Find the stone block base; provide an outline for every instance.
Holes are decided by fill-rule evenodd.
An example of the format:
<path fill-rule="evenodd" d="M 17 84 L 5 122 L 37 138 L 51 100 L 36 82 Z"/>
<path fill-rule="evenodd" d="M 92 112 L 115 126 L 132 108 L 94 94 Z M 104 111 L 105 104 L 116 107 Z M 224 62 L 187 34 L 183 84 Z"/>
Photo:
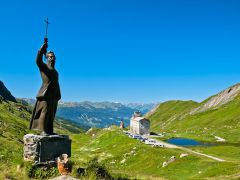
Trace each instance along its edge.
<path fill-rule="evenodd" d="M 67 154 L 70 158 L 71 154 L 71 141 L 67 135 L 52 135 L 46 136 L 40 135 L 28 134 L 24 136 L 24 160 L 27 161 L 34 161 L 39 163 L 49 161 L 55 161 L 55 159 L 59 156 L 63 154 Z"/>

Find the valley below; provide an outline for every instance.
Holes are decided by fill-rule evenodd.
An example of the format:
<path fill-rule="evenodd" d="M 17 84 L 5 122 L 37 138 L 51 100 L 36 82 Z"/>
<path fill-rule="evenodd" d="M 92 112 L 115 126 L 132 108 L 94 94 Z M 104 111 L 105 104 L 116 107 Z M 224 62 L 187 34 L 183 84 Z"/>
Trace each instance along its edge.
<path fill-rule="evenodd" d="M 166 143 L 163 147 L 146 144 L 137 139 L 131 138 L 125 133 L 129 131 L 128 125 L 123 129 L 119 129 L 119 120 L 126 117 L 124 122 L 129 123 L 132 113 L 140 108 L 135 108 L 131 107 L 128 116 L 118 114 L 124 114 L 122 109 L 126 110 L 126 107 L 117 103 L 95 103 L 85 102 L 82 104 L 63 104 L 59 106 L 59 115 L 56 119 L 54 125 L 54 131 L 59 134 L 64 134 L 69 135 L 72 140 L 72 155 L 70 159 L 73 166 L 71 176 L 80 179 L 142 179 L 146 180 L 151 179 L 170 179 L 174 180 L 197 179 L 240 179 L 240 143 L 239 139 L 240 129 L 240 96 L 239 83 L 224 90 L 200 103 L 192 101 L 169 101 L 158 104 L 155 108 L 149 108 L 146 112 L 145 117 L 150 120 L 150 127 L 151 135 L 148 137 L 155 140 L 159 143 Z M 32 106 L 18 99 L 14 102 L 1 95 L 0 104 L 0 171 L 1 169 L 0 179 L 51 179 L 60 175 L 56 169 L 48 170 L 41 169 L 37 171 L 33 169 L 32 163 L 23 161 L 23 135 L 35 132 L 28 129 L 29 122 L 32 110 Z M 73 120 L 60 116 L 61 112 L 61 108 L 65 108 L 63 114 L 73 115 L 77 117 L 81 116 L 79 112 L 87 109 L 92 112 L 91 116 L 96 117 L 99 113 L 111 115 L 116 121 L 106 122 L 102 119 L 99 126 L 96 124 L 88 124 L 84 122 L 86 119 Z M 174 145 L 170 139 L 180 139 L 184 140 L 189 139 L 198 143 L 186 145 L 180 144 Z M 87 169 L 85 174 L 79 174 L 79 168 Z M 102 169 L 100 174 L 96 169 Z"/>

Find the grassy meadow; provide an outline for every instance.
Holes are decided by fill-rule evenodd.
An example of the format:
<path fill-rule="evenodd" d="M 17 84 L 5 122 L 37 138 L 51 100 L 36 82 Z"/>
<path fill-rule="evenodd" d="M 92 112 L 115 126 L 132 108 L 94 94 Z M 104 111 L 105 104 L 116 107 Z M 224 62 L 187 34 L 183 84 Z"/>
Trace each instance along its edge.
<path fill-rule="evenodd" d="M 131 139 L 121 130 L 117 127 L 113 127 L 102 129 L 92 129 L 92 131 L 87 133 L 76 125 L 68 121 L 61 119 L 56 120 L 54 126 L 57 133 L 70 135 L 72 142 L 72 155 L 71 159 L 73 166 L 73 170 L 71 176 L 81 179 L 165 179 L 175 180 L 196 179 L 240 179 L 240 141 L 239 137 L 240 127 L 240 95 L 233 100 L 217 108 L 194 114 L 190 114 L 191 110 L 200 106 L 205 102 L 199 103 L 192 101 L 170 101 L 160 104 L 156 110 L 147 116 L 151 122 L 151 130 L 156 133 L 163 133 L 165 136 L 159 140 L 165 140 L 172 137 L 179 137 L 190 138 L 204 142 L 210 142 L 214 144 L 213 146 L 197 146 L 188 148 L 198 152 L 220 158 L 225 160 L 223 163 L 206 157 L 190 153 L 183 149 L 176 149 L 153 147 L 145 144 L 135 139 Z M 16 103 L 5 101 L 0 101 L 0 172 L 1 170 L 0 179 L 41 179 L 45 178 L 49 179 L 59 175 L 56 169 L 51 169 L 51 171 L 44 171 L 37 169 L 33 169 L 31 163 L 27 163 L 23 161 L 23 135 L 34 132 L 28 130 L 29 121 L 31 114 L 31 107 L 20 103 Z M 162 167 L 163 163 L 169 160 L 173 155 L 177 159 L 166 167 Z M 80 168 L 86 168 L 86 175 L 80 175 L 76 172 Z M 226 142 L 216 142 L 215 136 L 225 138 Z M 179 158 L 182 153 L 188 153 L 187 157 Z"/>

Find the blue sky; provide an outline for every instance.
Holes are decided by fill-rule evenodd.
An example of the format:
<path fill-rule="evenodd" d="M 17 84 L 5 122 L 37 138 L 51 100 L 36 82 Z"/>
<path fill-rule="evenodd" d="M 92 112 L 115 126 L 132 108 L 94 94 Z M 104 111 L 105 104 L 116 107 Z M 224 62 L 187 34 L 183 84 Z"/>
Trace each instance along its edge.
<path fill-rule="evenodd" d="M 0 37 L 1 41 L 0 46 L 1 57 L 0 72 L 0 78 L 16 97 L 27 97 L 34 98 L 41 84 L 40 74 L 35 63 L 36 52 L 42 43 L 45 32 L 44 18 L 48 17 L 51 23 L 49 27 L 49 49 L 53 50 L 57 57 L 56 67 L 59 72 L 63 101 L 82 101 L 86 100 L 95 101 L 144 102 L 158 102 L 175 99 L 202 101 L 206 98 L 240 81 L 240 1 L 223 0 L 170 0 L 166 1 L 160 0 L 121 0 L 117 1 L 105 0 L 101 1 L 93 0 L 67 0 L 36 1 L 28 0 L 22 1 L 10 0 L 1 2 L 0 11 Z"/>

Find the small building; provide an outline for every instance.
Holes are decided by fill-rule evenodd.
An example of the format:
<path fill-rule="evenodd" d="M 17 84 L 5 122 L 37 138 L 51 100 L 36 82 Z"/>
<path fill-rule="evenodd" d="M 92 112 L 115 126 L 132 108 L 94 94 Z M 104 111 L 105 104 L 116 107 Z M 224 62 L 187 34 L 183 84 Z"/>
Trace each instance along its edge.
<path fill-rule="evenodd" d="M 120 129 L 124 129 L 125 128 L 123 120 L 121 120 L 120 125 Z"/>
<path fill-rule="evenodd" d="M 142 116 L 141 112 L 134 112 L 134 113 L 130 121 L 130 133 L 134 134 L 143 135 L 149 135 L 150 133 L 150 121 L 144 117 Z"/>

